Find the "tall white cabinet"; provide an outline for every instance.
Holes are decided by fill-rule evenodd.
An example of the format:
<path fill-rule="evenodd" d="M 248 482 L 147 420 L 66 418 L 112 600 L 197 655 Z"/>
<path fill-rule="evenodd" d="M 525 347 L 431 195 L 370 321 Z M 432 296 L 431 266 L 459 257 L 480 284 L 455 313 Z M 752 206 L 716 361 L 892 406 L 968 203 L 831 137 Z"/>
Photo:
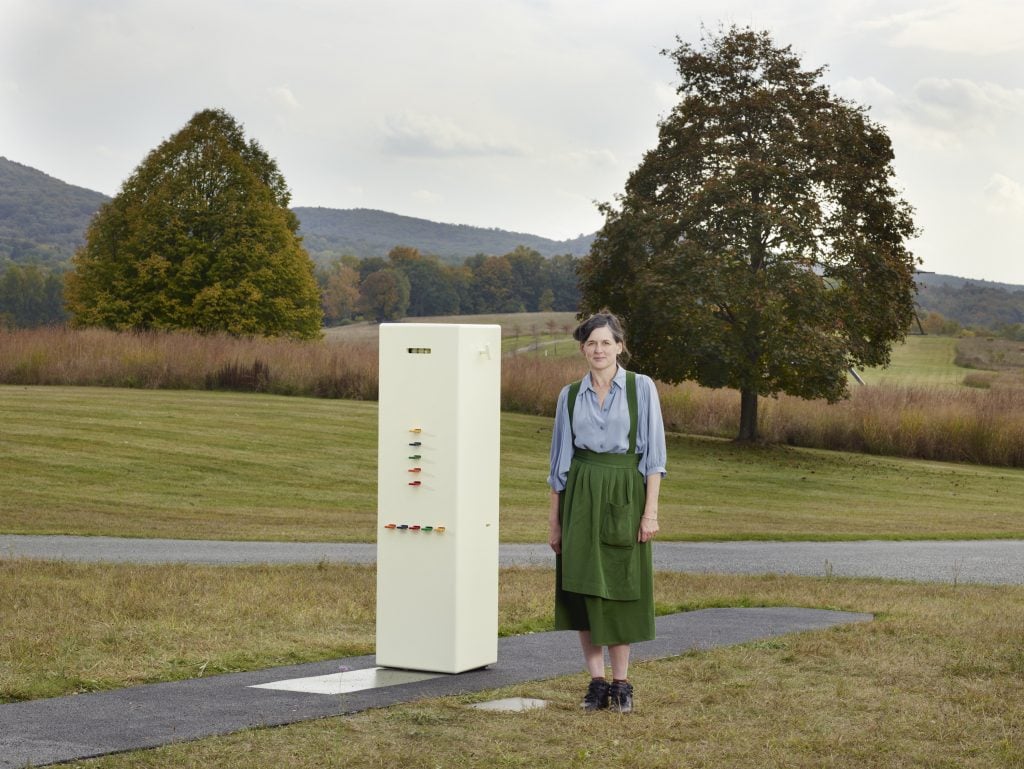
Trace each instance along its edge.
<path fill-rule="evenodd" d="M 410 324 L 384 324 L 380 326 L 378 480 L 376 659 L 379 666 L 455 674 L 495 663 L 497 659 L 498 540 L 501 354 L 500 325 Z"/>

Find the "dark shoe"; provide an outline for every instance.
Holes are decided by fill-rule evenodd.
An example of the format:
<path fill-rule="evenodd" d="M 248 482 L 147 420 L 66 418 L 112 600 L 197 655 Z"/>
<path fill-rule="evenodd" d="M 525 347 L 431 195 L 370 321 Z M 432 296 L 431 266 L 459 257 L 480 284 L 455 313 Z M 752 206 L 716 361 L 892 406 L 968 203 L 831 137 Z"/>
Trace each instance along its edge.
<path fill-rule="evenodd" d="M 613 712 L 626 713 L 631 713 L 633 709 L 633 686 L 627 682 L 616 682 L 611 683 L 609 688 L 610 708 Z"/>
<path fill-rule="evenodd" d="M 586 694 L 581 705 L 584 710 L 591 712 L 608 708 L 609 704 L 609 697 L 610 685 L 605 679 L 593 679 L 590 683 Z"/>

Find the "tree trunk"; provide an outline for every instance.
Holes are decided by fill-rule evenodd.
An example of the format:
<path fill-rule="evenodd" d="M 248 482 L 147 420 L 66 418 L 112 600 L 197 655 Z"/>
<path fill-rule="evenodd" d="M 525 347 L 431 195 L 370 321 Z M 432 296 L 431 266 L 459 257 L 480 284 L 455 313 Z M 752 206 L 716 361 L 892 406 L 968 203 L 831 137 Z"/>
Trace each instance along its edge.
<path fill-rule="evenodd" d="M 752 442 L 757 440 L 758 436 L 757 422 L 758 396 L 756 390 L 746 389 L 741 389 L 741 405 L 740 426 L 737 441 L 744 442 Z"/>

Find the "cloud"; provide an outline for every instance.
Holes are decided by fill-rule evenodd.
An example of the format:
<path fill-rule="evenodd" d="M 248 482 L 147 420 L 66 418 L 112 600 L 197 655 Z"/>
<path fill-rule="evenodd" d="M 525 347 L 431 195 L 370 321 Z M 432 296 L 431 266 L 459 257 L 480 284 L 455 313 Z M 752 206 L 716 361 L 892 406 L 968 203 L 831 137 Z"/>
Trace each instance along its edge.
<path fill-rule="evenodd" d="M 615 167 L 618 161 L 614 153 L 608 149 L 580 149 L 568 153 L 564 156 L 572 165 L 586 168 L 595 167 Z"/>
<path fill-rule="evenodd" d="M 862 29 L 889 32 L 889 43 L 895 47 L 923 49 L 945 53 L 972 54 L 1005 54 L 1024 50 L 1024 6 L 1016 0 L 992 0 L 981 6 L 972 0 L 955 0 L 901 13 L 869 19 L 859 25 Z"/>
<path fill-rule="evenodd" d="M 290 88 L 286 85 L 281 85 L 268 89 L 276 104 L 285 108 L 292 110 L 300 109 L 301 105 Z"/>
<path fill-rule="evenodd" d="M 442 202 L 445 196 L 427 189 L 419 189 L 412 193 L 413 199 L 419 202 L 432 205 Z"/>
<path fill-rule="evenodd" d="M 981 82 L 960 78 L 951 79 L 927 78 L 919 81 L 914 88 L 914 95 L 918 104 L 936 123 L 944 123 L 962 128 L 966 124 L 977 126 L 986 126 L 1015 114 L 1024 114 L 1024 89 L 1010 89 L 993 83 Z"/>
<path fill-rule="evenodd" d="M 871 77 L 861 79 L 849 77 L 838 82 L 833 86 L 836 93 L 861 105 L 873 108 L 890 109 L 900 102 L 896 92 L 875 78 Z"/>
<path fill-rule="evenodd" d="M 1000 173 L 993 173 L 990 178 L 984 190 L 989 210 L 997 214 L 1024 214 L 1024 185 L 1017 181 Z"/>
<path fill-rule="evenodd" d="M 526 154 L 526 149 L 517 142 L 488 136 L 481 136 L 466 130 L 451 120 L 437 116 L 408 112 L 385 116 L 382 127 L 385 146 L 388 151 L 400 155 L 419 157 L 495 156 L 521 156 Z"/>
<path fill-rule="evenodd" d="M 835 84 L 835 93 L 870 108 L 872 116 L 918 146 L 936 150 L 962 149 L 972 138 L 1009 136 L 1016 132 L 1011 123 L 1024 114 L 1024 89 L 1010 88 L 994 83 L 963 78 L 921 78 L 908 89 L 897 91 L 873 77 L 863 79 L 847 78 Z"/>

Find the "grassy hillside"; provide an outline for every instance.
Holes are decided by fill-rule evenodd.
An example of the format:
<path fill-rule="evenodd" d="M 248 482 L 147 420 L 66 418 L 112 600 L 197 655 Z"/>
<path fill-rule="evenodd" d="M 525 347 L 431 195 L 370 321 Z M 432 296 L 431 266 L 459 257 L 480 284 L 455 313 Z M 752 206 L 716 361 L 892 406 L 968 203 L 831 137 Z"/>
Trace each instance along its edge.
<path fill-rule="evenodd" d="M 9 533 L 63 533 L 225 539 L 372 541 L 375 535 L 376 485 L 376 403 L 241 394 L 77 388 L 0 387 L 0 530 Z M 782 447 L 738 447 L 727 441 L 671 435 L 669 471 L 661 504 L 664 539 L 802 539 L 1000 537 L 1024 535 L 1024 471 L 883 458 Z M 545 541 L 550 418 L 505 414 L 502 421 L 501 520 L 503 541 Z"/>
<path fill-rule="evenodd" d="M 955 364 L 957 339 L 948 336 L 907 336 L 906 342 L 893 348 L 891 365 L 886 368 L 875 368 L 858 372 L 867 385 L 891 385 L 932 387 L 937 386 L 963 386 L 964 376 L 969 372 Z"/>

